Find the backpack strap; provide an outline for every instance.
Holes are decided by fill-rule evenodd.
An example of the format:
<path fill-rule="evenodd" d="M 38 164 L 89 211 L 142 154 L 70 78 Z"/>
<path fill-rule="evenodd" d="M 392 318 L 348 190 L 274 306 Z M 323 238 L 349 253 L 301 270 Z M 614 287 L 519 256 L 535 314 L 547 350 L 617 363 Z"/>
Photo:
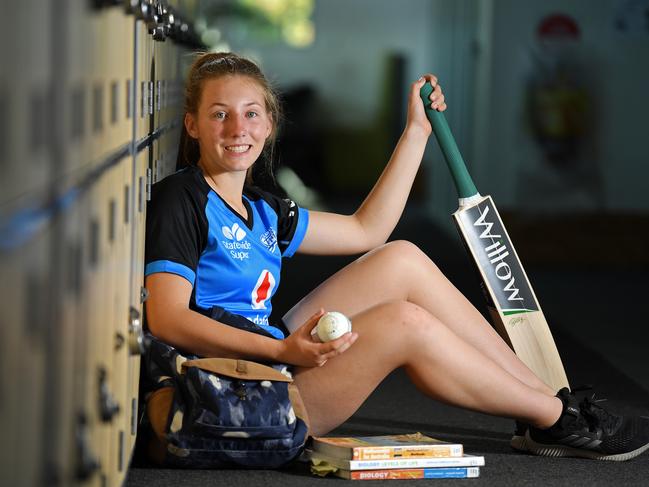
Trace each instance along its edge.
<path fill-rule="evenodd" d="M 203 370 L 241 380 L 269 380 L 292 383 L 293 379 L 283 374 L 279 371 L 271 367 L 254 362 L 243 360 L 223 358 L 205 358 L 201 359 L 187 360 L 182 363 L 182 371 L 184 372 L 187 367 L 197 367 Z"/>

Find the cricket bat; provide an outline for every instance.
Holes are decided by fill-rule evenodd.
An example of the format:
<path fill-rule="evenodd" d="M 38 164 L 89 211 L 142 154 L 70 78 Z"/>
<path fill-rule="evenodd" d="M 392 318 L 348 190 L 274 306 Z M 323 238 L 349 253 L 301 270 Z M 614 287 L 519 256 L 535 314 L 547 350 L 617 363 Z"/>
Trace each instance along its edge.
<path fill-rule="evenodd" d="M 494 327 L 522 361 L 544 382 L 555 390 L 570 386 L 552 334 L 530 283 L 491 197 L 480 195 L 474 184 L 443 114 L 431 108 L 429 98 L 432 88 L 428 81 L 420 91 L 426 113 L 445 158 L 458 192 L 459 208 L 453 215 L 456 226 L 468 252 L 475 262 L 481 281 L 481 286 Z"/>

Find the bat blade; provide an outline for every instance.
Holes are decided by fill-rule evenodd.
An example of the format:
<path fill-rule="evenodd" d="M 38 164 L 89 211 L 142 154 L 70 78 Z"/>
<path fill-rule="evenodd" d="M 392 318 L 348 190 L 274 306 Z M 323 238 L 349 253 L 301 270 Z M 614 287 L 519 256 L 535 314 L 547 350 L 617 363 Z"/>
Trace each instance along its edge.
<path fill-rule="evenodd" d="M 495 328 L 523 362 L 544 382 L 555 390 L 569 386 L 563 365 L 551 332 L 531 285 L 518 257 L 491 197 L 485 196 L 476 203 L 459 208 L 453 216 L 460 235 L 477 268 L 488 307 Z"/>

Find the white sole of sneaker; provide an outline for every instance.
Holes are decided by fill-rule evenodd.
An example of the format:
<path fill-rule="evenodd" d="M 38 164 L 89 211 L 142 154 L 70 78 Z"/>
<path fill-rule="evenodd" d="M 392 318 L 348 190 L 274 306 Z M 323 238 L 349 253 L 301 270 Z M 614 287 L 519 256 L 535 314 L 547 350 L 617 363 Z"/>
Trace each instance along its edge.
<path fill-rule="evenodd" d="M 547 445 L 536 442 L 529 436 L 529 431 L 524 438 L 524 442 L 526 450 L 532 453 L 540 456 L 559 457 L 575 457 L 592 459 L 596 460 L 613 461 L 624 461 L 629 460 L 641 454 L 645 451 L 649 449 L 649 443 L 635 450 L 629 452 L 611 455 L 583 449 L 574 448 L 567 446 L 551 445 Z"/>

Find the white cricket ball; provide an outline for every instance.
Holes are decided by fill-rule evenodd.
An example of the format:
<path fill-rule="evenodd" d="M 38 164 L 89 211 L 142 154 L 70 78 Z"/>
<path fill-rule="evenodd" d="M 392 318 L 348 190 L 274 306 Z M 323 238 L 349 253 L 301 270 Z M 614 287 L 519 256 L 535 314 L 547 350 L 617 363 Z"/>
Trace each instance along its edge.
<path fill-rule="evenodd" d="M 330 341 L 338 338 L 344 334 L 352 330 L 352 323 L 345 315 L 339 312 L 332 311 L 324 314 L 319 320 L 317 325 L 311 332 L 312 337 L 322 342 Z"/>

